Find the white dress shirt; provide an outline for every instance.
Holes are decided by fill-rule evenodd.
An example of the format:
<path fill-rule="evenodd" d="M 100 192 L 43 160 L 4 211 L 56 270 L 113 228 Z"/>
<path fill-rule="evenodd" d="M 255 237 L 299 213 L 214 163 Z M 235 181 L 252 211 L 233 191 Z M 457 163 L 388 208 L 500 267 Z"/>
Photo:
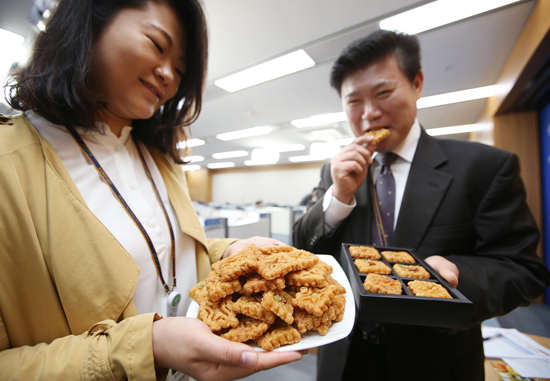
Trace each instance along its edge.
<path fill-rule="evenodd" d="M 391 167 L 395 182 L 396 189 L 394 230 L 397 223 L 399 212 L 403 197 L 408 176 L 421 133 L 421 128 L 419 123 L 416 119 L 407 136 L 396 148 L 391 151 L 398 156 Z M 324 227 L 325 233 L 327 234 L 334 230 L 345 218 L 347 218 L 356 205 L 356 201 L 355 196 L 350 204 L 345 204 L 336 199 L 332 194 L 333 185 L 331 185 L 325 194 L 323 199 Z M 374 161 L 371 165 L 374 183 L 375 182 L 380 170 L 378 162 Z M 377 156 L 376 151 L 373 158 Z"/>
<path fill-rule="evenodd" d="M 31 111 L 24 114 L 56 151 L 91 211 L 131 255 L 140 268 L 138 283 L 133 297 L 138 313 L 156 312 L 167 317 L 167 307 L 164 289 L 159 278 L 147 243 L 136 225 L 99 175 L 96 169 L 81 151 L 80 147 L 66 128 L 53 124 Z M 141 161 L 136 144 L 130 134 L 132 128 L 128 126 L 123 128 L 120 138 L 113 134 L 107 125 L 98 122 L 104 133 L 94 132 L 85 132 L 77 128 L 79 134 L 139 220 L 149 235 L 157 252 L 164 279 L 168 285 L 172 286 L 172 272 L 170 262 L 170 235 L 166 220 Z M 146 148 L 142 143 L 138 143 L 168 214 L 174 231 L 176 250 L 176 262 L 177 290 L 183 295 L 176 314 L 184 316 L 192 300 L 188 296 L 188 290 L 197 283 L 194 239 L 182 233 L 178 220 L 172 207 L 161 175 L 153 159 Z"/>

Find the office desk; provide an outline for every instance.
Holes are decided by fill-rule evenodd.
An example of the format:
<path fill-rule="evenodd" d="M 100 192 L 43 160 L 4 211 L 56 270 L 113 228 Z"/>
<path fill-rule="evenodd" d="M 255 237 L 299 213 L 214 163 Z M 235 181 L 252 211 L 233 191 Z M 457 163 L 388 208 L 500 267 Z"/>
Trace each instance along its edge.
<path fill-rule="evenodd" d="M 485 359 L 485 381 L 500 381 L 500 379 L 496 372 L 493 369 L 491 363 L 496 361 L 502 363 L 502 361 L 498 359 Z M 543 346 L 550 349 L 550 338 L 534 335 L 528 334 L 524 334 L 531 338 Z"/>

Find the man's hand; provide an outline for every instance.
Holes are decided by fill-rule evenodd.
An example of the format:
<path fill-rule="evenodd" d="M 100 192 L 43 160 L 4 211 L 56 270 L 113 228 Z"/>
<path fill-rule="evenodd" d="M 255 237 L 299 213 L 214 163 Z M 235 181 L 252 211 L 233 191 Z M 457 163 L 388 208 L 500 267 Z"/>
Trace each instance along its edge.
<path fill-rule="evenodd" d="M 153 353 L 156 367 L 174 369 L 199 380 L 214 380 L 218 381 L 231 380 L 245 377 L 261 370 L 265 370 L 301 359 L 304 352 L 271 352 L 257 353 L 254 349 L 247 345 L 230 341 L 213 334 L 205 324 L 198 320 L 181 317 L 170 317 L 153 322 Z"/>
<path fill-rule="evenodd" d="M 271 238 L 256 236 L 248 239 L 244 239 L 238 240 L 233 243 L 227 247 L 222 257 L 222 259 L 226 258 L 236 253 L 245 247 L 251 244 L 254 244 L 259 247 L 263 246 L 274 245 L 287 245 L 279 241 Z"/>
<path fill-rule="evenodd" d="M 437 256 L 431 256 L 425 259 L 426 262 L 454 287 L 458 286 L 459 271 L 456 265 L 443 257 L 435 255 Z"/>
<path fill-rule="evenodd" d="M 372 153 L 374 152 L 375 146 L 371 144 L 374 136 L 366 135 L 362 135 L 346 146 L 337 154 L 331 159 L 331 174 L 333 182 L 333 196 L 344 204 L 348 204 L 353 200 L 354 194 L 360 186 L 364 183 L 368 171 L 368 167 L 372 162 Z"/>

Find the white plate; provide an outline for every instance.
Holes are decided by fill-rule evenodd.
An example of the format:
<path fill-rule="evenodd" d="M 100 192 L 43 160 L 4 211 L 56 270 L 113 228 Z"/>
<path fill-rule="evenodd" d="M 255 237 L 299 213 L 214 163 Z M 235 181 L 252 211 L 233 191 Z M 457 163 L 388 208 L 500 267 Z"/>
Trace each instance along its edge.
<path fill-rule="evenodd" d="M 308 331 L 302 335 L 301 341 L 298 343 L 281 347 L 273 351 L 295 351 L 313 348 L 325 345 L 342 339 L 348 336 L 353 328 L 355 317 L 355 304 L 350 284 L 343 270 L 334 257 L 327 255 L 317 255 L 319 259 L 332 266 L 333 270 L 332 277 L 338 281 L 346 290 L 345 299 L 346 297 L 346 307 L 343 320 L 332 324 L 328 330 L 328 333 L 324 336 L 320 335 L 317 331 Z M 193 300 L 187 312 L 186 317 L 191 318 L 196 318 L 200 306 Z M 258 352 L 265 351 L 254 343 L 250 344 Z"/>

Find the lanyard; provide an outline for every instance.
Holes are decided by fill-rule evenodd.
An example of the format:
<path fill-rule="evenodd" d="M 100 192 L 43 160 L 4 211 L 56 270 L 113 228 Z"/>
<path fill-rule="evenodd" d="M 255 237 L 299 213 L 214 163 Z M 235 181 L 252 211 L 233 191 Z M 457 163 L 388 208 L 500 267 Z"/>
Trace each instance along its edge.
<path fill-rule="evenodd" d="M 176 287 L 176 273 L 175 240 L 172 226 L 168 214 L 160 197 L 158 190 L 149 170 L 142 153 L 137 143 L 135 144 L 138 151 L 147 176 L 151 183 L 160 206 L 163 212 L 169 229 L 171 242 L 171 261 L 173 282 L 171 287 L 165 282 L 156 250 L 147 232 L 139 220 L 135 215 L 120 193 L 110 179 L 86 144 L 72 126 L 68 126 L 67 128 L 86 156 L 92 163 L 101 177 L 109 186 L 113 194 L 118 200 L 139 229 L 147 243 L 160 280 L 165 290 L 165 294 L 170 294 L 172 290 Z"/>
<path fill-rule="evenodd" d="M 382 246 L 388 246 L 385 232 L 383 224 L 376 191 L 373 183 L 372 174 L 369 177 L 369 186 L 371 194 L 372 204 L 375 221 L 378 234 L 380 242 Z"/>

